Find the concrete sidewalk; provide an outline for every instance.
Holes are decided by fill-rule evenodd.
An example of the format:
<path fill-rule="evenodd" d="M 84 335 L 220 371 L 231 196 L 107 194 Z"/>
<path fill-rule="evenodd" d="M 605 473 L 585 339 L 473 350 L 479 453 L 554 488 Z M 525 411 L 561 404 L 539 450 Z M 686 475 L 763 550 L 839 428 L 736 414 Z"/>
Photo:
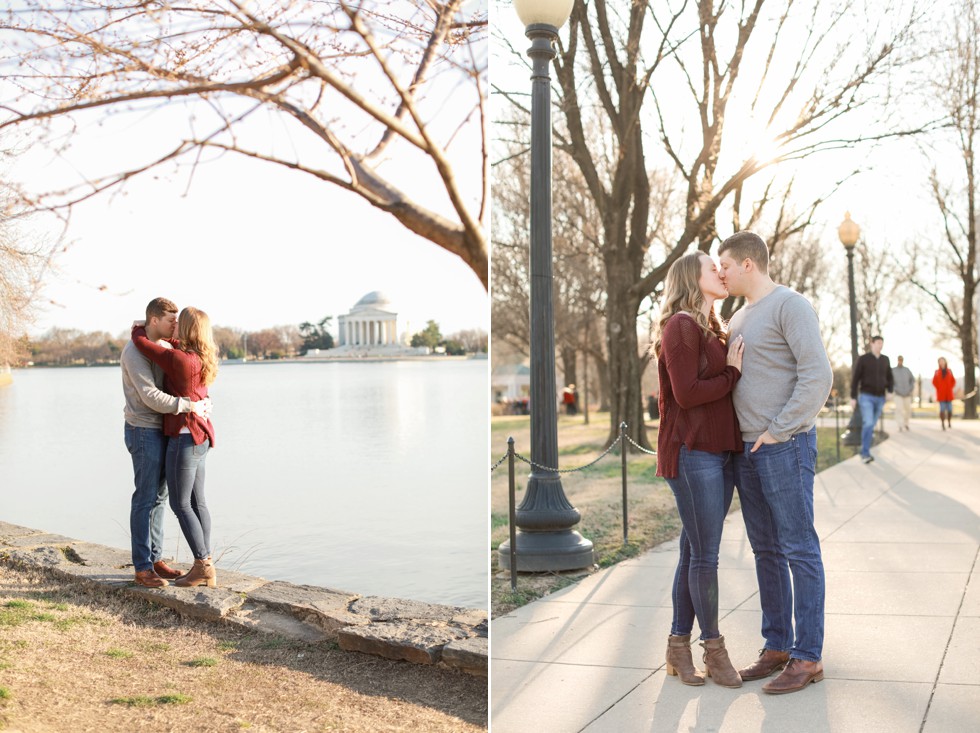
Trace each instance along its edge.
<path fill-rule="evenodd" d="M 664 673 L 664 653 L 672 615 L 670 593 L 677 552 L 676 541 L 596 574 L 573 586 L 491 622 L 491 722 L 493 733 L 536 731 L 543 733 L 657 731 L 765 731 L 931 733 L 980 730 L 980 423 L 955 422 L 953 430 L 942 432 L 938 423 L 914 420 L 910 433 L 896 433 L 874 450 L 876 462 L 865 466 L 855 457 L 817 475 L 815 490 L 816 525 L 821 539 L 827 579 L 825 680 L 795 694 L 773 696 L 760 691 L 764 680 L 749 682 L 735 691 L 708 682 L 702 687 L 687 687 Z M 727 518 L 720 559 L 720 626 L 736 668 L 754 661 L 763 643 L 759 630 L 761 617 L 753 559 L 740 513 Z M 700 667 L 700 647 L 695 646 L 695 659 Z"/>

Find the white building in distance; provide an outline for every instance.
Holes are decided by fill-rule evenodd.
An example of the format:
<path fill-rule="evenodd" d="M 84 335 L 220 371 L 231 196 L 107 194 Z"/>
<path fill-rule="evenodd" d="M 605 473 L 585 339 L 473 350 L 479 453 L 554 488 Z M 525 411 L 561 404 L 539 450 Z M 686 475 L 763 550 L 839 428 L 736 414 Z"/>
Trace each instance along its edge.
<path fill-rule="evenodd" d="M 422 356 L 430 353 L 426 347 L 411 347 L 399 339 L 397 313 L 388 297 L 382 291 L 372 291 L 363 296 L 347 313 L 337 317 L 338 330 L 337 347 L 327 350 L 313 349 L 306 353 L 306 358 L 330 359 L 334 358 L 347 359 L 353 358 Z"/>
<path fill-rule="evenodd" d="M 387 296 L 380 291 L 372 291 L 361 298 L 347 314 L 338 316 L 338 326 L 339 332 L 338 347 L 349 346 L 354 347 L 399 345 L 397 326 L 397 313 L 392 308 L 391 303 Z"/>

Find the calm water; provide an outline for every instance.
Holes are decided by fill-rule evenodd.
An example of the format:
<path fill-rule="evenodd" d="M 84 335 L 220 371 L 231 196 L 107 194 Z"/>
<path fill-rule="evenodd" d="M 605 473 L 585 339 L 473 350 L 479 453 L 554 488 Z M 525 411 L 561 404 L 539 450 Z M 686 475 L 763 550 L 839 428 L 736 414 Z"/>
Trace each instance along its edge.
<path fill-rule="evenodd" d="M 207 499 L 213 517 L 212 546 L 221 566 L 264 577 L 357 592 L 487 608 L 487 361 L 403 362 L 365 363 L 276 363 L 223 365 L 212 391 L 217 446 L 207 459 Z M 123 442 L 122 392 L 119 368 L 100 368 L 15 370 L 13 384 L 0 389 L 0 519 L 101 544 L 129 549 L 128 517 L 133 465 Z M 166 552 L 184 562 L 191 559 L 175 518 L 167 509 Z"/>

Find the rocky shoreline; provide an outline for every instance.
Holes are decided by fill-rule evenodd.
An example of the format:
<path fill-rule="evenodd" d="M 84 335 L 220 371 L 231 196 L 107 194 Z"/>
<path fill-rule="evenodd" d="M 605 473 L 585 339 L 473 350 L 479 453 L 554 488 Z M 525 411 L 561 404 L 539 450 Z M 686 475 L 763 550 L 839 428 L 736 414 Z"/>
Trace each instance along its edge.
<path fill-rule="evenodd" d="M 86 542 L 0 521 L 0 561 L 20 568 L 38 570 L 66 580 L 129 594 L 173 609 L 182 616 L 230 624 L 307 642 L 334 641 L 343 649 L 419 664 L 453 668 L 475 676 L 488 676 L 488 633 L 487 610 L 432 604 L 402 599 L 368 596 L 326 588 L 270 580 L 218 568 L 220 588 L 167 588 L 151 589 L 134 585 L 131 559 L 127 551 Z"/>

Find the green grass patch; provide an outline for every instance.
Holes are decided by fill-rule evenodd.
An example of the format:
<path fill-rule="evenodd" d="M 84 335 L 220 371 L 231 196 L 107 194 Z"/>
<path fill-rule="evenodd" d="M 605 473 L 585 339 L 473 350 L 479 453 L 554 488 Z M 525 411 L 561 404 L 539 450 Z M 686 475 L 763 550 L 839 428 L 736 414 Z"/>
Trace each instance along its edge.
<path fill-rule="evenodd" d="M 259 649 L 272 649 L 270 650 L 290 648 L 294 642 L 291 640 L 281 637 L 273 637 L 261 640 L 255 645 Z"/>
<path fill-rule="evenodd" d="M 110 704 L 114 704 L 125 705 L 131 707 L 149 707 L 170 704 L 185 704 L 191 702 L 192 698 L 188 696 L 178 693 L 153 697 L 147 696 L 138 696 L 114 698 L 110 700 Z"/>
<path fill-rule="evenodd" d="M 31 602 L 22 600 L 12 600 L 4 604 L 4 608 L 15 609 L 29 609 L 33 607 L 33 605 Z"/>
<path fill-rule="evenodd" d="M 186 662 L 187 666 L 194 667 L 214 667 L 218 665 L 218 660 L 210 657 L 202 657 Z"/>
<path fill-rule="evenodd" d="M 491 513 L 491 530 L 501 527 L 505 527 L 508 526 L 509 518 L 508 514 L 498 513 Z"/>
<path fill-rule="evenodd" d="M 7 700 L 11 699 L 12 695 L 8 688 L 0 687 L 0 700 Z"/>
<path fill-rule="evenodd" d="M 152 652 L 164 652 L 169 651 L 171 647 L 168 643 L 162 642 L 152 642 L 144 645 L 145 651 Z"/>
<path fill-rule="evenodd" d="M 105 652 L 106 656 L 116 659 L 126 659 L 134 657 L 133 653 L 126 650 L 115 648 L 111 648 Z"/>
<path fill-rule="evenodd" d="M 222 641 L 217 644 L 218 651 L 237 651 L 240 647 L 240 643 L 236 641 Z"/>

